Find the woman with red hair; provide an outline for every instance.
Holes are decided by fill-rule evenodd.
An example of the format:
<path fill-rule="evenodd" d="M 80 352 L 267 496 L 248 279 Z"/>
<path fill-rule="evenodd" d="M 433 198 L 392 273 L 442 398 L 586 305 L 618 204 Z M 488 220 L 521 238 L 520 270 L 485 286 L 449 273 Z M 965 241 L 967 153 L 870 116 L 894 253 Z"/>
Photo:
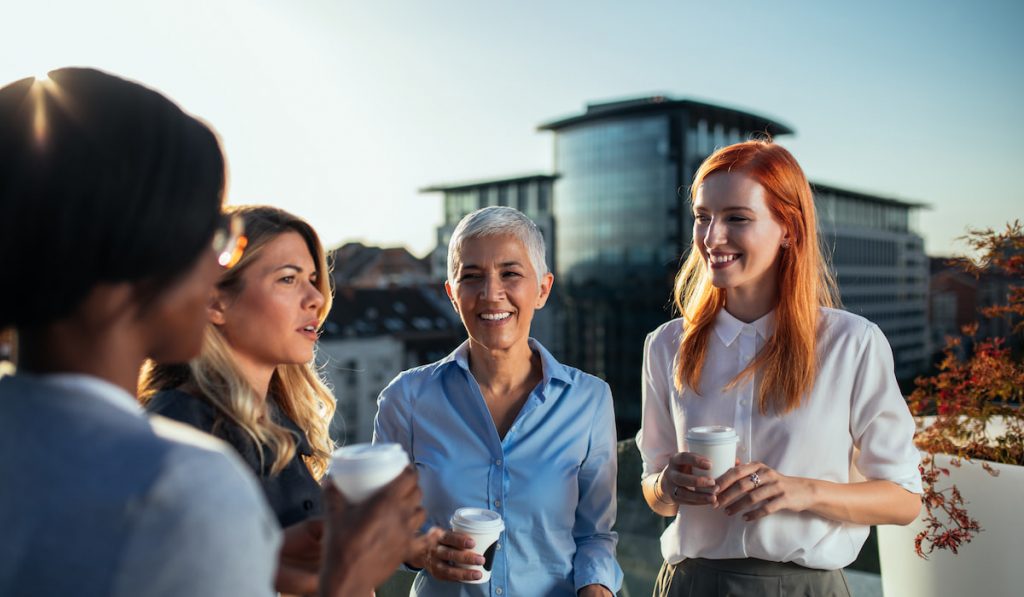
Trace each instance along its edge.
<path fill-rule="evenodd" d="M 664 564 L 656 589 L 656 595 L 794 594 L 809 595 L 850 595 L 841 569 L 855 559 L 873 524 L 909 524 L 919 514 L 921 486 L 913 422 L 896 382 L 891 348 L 875 323 L 836 308 L 835 284 L 820 250 L 813 194 L 801 167 L 786 149 L 769 141 L 755 140 L 724 147 L 708 157 L 696 173 L 691 190 L 694 223 L 692 248 L 676 280 L 674 299 L 681 316 L 650 333 L 645 344 L 642 427 L 636 438 L 644 463 L 642 487 L 646 501 L 657 514 L 676 518 L 661 537 Z M 738 437 L 735 467 L 714 479 L 709 476 L 710 459 L 692 452 L 685 439 L 687 431 L 698 426 L 731 426 Z M 851 465 L 855 465 L 866 480 L 850 480 Z"/>

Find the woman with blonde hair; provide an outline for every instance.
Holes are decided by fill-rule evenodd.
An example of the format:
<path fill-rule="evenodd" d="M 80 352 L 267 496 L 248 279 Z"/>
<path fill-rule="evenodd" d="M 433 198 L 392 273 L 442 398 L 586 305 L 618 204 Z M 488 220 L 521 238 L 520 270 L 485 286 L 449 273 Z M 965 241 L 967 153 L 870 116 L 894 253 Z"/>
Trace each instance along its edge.
<path fill-rule="evenodd" d="M 234 447 L 258 477 L 271 506 L 283 528 L 322 513 L 320 481 L 326 471 L 333 445 L 327 428 L 335 407 L 334 398 L 319 376 L 312 359 L 319 328 L 330 309 L 331 295 L 326 257 L 316 232 L 304 221 L 280 209 L 267 206 L 243 206 L 228 209 L 243 222 L 248 243 L 237 265 L 222 274 L 208 308 L 208 329 L 200 355 L 185 365 L 147 364 L 140 382 L 140 401 L 152 412 L 188 423 L 221 438 Z"/>
<path fill-rule="evenodd" d="M 644 461 L 642 492 L 654 512 L 675 519 L 662 536 L 663 566 L 656 595 L 792 594 L 811 595 L 850 595 L 841 569 L 855 559 L 873 524 L 909 524 L 919 514 L 921 486 L 913 422 L 895 379 L 892 354 L 884 335 L 871 321 L 835 308 L 835 286 L 819 246 L 813 194 L 801 167 L 787 150 L 769 141 L 755 140 L 724 147 L 710 156 L 697 171 L 691 190 L 694 223 L 692 248 L 676 280 L 675 303 L 681 315 L 648 335 L 644 351 L 642 427 L 636 438 Z M 685 433 L 696 426 L 732 426 L 738 437 L 736 464 L 716 479 L 707 476 L 711 460 L 690 451 Z M 867 480 L 851 481 L 850 467 L 854 464 Z"/>

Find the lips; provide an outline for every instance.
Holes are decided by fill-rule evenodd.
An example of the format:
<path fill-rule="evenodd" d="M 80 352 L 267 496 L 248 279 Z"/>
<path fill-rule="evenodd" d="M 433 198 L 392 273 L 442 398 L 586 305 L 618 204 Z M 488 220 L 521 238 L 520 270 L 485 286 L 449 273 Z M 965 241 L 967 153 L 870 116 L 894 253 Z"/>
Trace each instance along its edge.
<path fill-rule="evenodd" d="M 508 311 L 490 311 L 478 314 L 478 318 L 486 325 L 491 326 L 499 326 L 504 324 L 511 320 L 512 312 Z"/>
<path fill-rule="evenodd" d="M 318 339 L 318 332 L 319 322 L 316 320 L 311 320 L 297 330 L 298 332 L 315 341 Z"/>
<path fill-rule="evenodd" d="M 717 253 L 715 254 L 709 254 L 708 257 L 709 264 L 712 269 L 722 269 L 738 261 L 742 254 L 737 253 L 733 254 L 727 254 Z"/>

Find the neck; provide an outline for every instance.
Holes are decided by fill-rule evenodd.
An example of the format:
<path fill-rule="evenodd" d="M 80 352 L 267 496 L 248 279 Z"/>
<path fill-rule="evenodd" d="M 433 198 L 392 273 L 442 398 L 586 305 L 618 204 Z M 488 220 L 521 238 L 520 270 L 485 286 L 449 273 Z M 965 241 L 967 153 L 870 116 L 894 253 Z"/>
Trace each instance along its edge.
<path fill-rule="evenodd" d="M 269 385 L 276 367 L 275 365 L 269 365 L 258 362 L 232 349 L 231 350 L 232 356 L 235 364 L 244 379 L 251 387 L 259 398 L 265 399 L 269 391 Z"/>
<path fill-rule="evenodd" d="M 757 287 L 753 288 L 740 288 L 728 289 L 725 308 L 728 313 L 737 319 L 746 323 L 750 323 L 759 319 L 773 310 L 778 302 L 777 292 L 774 288 Z"/>
<path fill-rule="evenodd" d="M 469 357 L 470 370 L 480 387 L 490 388 L 502 393 L 520 386 L 530 380 L 540 368 L 539 356 L 534 355 L 526 340 L 507 350 L 493 350 L 470 340 Z"/>
<path fill-rule="evenodd" d="M 37 374 L 75 373 L 93 376 L 117 385 L 132 395 L 136 395 L 139 371 L 146 357 L 145 352 L 137 338 L 114 327 L 94 326 L 76 319 L 68 319 L 36 328 L 19 330 L 18 367 L 20 371 Z"/>

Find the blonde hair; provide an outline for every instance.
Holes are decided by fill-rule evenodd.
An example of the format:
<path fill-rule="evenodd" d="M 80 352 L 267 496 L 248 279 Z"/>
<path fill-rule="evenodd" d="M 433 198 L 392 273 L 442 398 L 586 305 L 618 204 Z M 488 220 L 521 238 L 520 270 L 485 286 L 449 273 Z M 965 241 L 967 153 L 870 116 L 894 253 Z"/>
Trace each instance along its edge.
<path fill-rule="evenodd" d="M 139 401 L 145 406 L 157 392 L 181 387 L 191 389 L 214 406 L 218 414 L 213 431 L 227 419 L 237 425 L 255 442 L 263 469 L 265 451 L 272 456 L 270 474 L 277 474 L 295 457 L 297 440 L 288 429 L 275 423 L 269 415 L 267 401 L 259 399 L 236 365 L 228 342 L 214 325 L 209 324 L 200 355 L 185 365 L 164 365 L 146 361 L 139 383 Z M 336 407 L 334 398 L 312 361 L 304 364 L 283 364 L 277 366 L 272 376 L 267 398 L 273 398 L 285 414 L 303 430 L 312 449 L 312 455 L 304 462 L 318 481 L 325 474 L 334 445 L 329 435 L 328 426 Z M 321 325 L 331 309 L 332 297 L 328 263 L 318 236 L 308 223 L 282 210 L 268 206 L 234 206 L 225 211 L 243 218 L 248 243 L 244 254 L 236 266 L 224 272 L 217 286 L 221 292 L 236 294 L 243 289 L 242 273 L 252 264 L 268 243 L 283 233 L 296 232 L 303 238 L 315 262 L 317 278 L 315 283 L 325 302 L 317 315 Z"/>
<path fill-rule="evenodd" d="M 762 375 L 758 396 L 759 411 L 765 415 L 771 405 L 780 415 L 798 407 L 815 382 L 818 370 L 817 339 L 821 307 L 835 307 L 839 304 L 835 281 L 820 249 L 813 193 L 801 167 L 787 150 L 769 140 L 753 140 L 725 147 L 710 155 L 696 172 L 691 190 L 691 201 L 706 178 L 719 172 L 737 172 L 748 176 L 763 186 L 768 210 L 790 235 L 789 247 L 782 249 L 778 265 L 779 299 L 775 311 L 776 329 L 759 354 L 726 388 L 732 387 L 760 370 Z M 694 238 L 689 255 L 676 278 L 674 300 L 676 307 L 683 317 L 683 332 L 674 379 L 678 391 L 687 385 L 700 395 L 700 381 L 711 331 L 717 315 L 726 304 L 726 291 L 712 285 L 707 265 L 696 245 L 701 239 Z"/>

